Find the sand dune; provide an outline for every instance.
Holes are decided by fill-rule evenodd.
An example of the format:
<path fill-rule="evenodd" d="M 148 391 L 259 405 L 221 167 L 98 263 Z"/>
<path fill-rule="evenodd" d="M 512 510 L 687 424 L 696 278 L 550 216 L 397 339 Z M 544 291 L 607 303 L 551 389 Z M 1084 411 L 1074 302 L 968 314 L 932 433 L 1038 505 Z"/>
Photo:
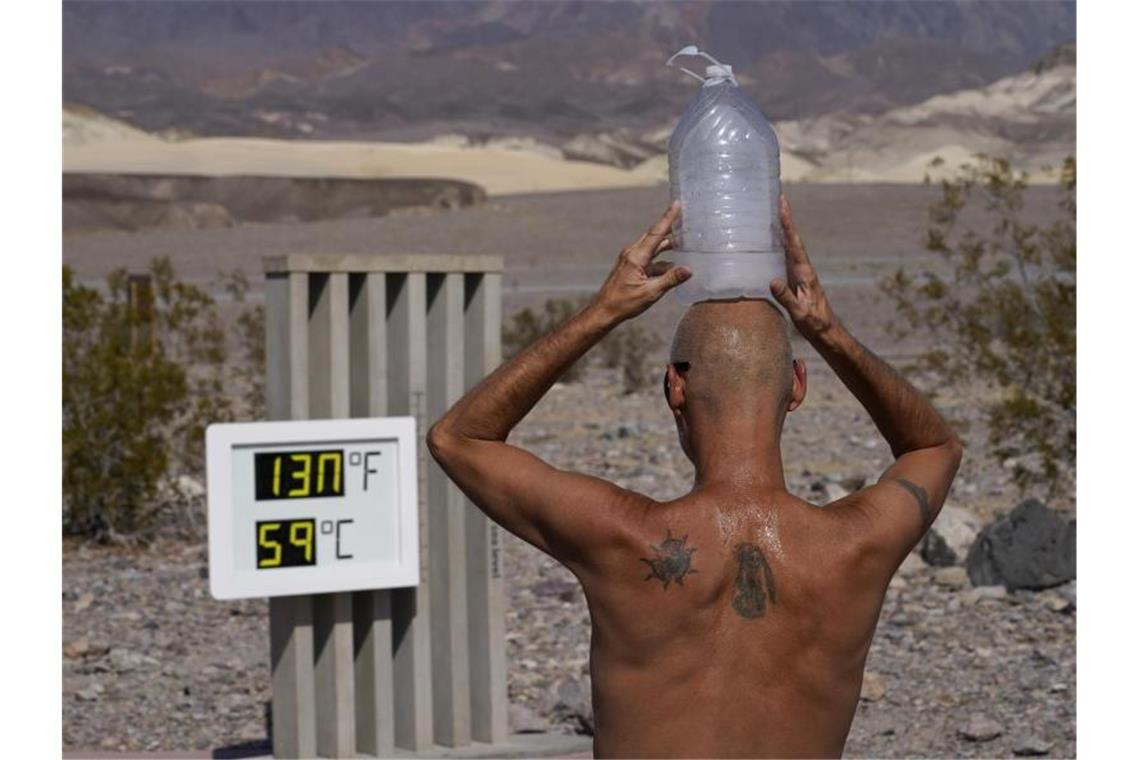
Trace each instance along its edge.
<path fill-rule="evenodd" d="M 100 122 L 65 112 L 65 123 L 83 125 L 65 131 L 64 172 L 165 174 L 377 178 L 446 178 L 473 182 L 484 187 L 490 196 L 587 189 L 634 187 L 654 184 L 657 179 L 630 171 L 594 163 L 565 160 L 538 149 L 505 146 L 467 147 L 442 141 L 418 144 L 297 141 L 250 138 L 215 138 L 166 141 L 141 133 L 131 136 L 126 125 L 115 131 L 102 122 L 118 123 L 100 116 Z"/>

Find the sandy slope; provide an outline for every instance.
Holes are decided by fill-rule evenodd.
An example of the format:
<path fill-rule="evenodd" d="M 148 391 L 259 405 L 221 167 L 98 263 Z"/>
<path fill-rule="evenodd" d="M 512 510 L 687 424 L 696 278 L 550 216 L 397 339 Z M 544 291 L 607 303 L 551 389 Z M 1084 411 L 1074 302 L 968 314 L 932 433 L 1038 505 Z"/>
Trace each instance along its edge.
<path fill-rule="evenodd" d="M 655 184 L 655 179 L 634 172 L 594 163 L 565 160 L 534 150 L 499 147 L 464 147 L 442 143 L 403 144 L 350 142 L 308 142 L 250 138 L 212 138 L 167 142 L 149 136 L 137 137 L 116 133 L 113 140 L 90 139 L 64 143 L 64 170 L 68 172 L 234 175 L 304 176 L 382 178 L 446 178 L 466 180 L 482 185 L 491 196 L 582 189 L 633 187 Z"/>

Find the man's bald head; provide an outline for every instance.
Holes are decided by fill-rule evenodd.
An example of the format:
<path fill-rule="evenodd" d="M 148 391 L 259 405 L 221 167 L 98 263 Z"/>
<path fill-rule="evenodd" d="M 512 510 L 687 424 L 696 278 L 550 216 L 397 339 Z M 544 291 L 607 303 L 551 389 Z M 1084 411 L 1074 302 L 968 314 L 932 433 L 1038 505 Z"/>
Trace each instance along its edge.
<path fill-rule="evenodd" d="M 793 386 L 793 361 L 787 322 L 777 308 L 768 301 L 748 299 L 728 302 L 709 301 L 696 304 L 689 308 L 678 325 L 672 346 L 670 362 L 690 364 L 685 376 L 685 398 L 695 411 L 709 415 L 775 413 L 781 420 L 791 397 Z"/>

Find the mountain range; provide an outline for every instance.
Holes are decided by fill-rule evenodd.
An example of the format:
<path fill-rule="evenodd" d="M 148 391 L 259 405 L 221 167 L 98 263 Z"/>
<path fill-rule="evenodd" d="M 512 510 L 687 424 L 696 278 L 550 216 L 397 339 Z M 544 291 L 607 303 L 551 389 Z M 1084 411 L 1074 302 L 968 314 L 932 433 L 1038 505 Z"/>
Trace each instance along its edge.
<path fill-rule="evenodd" d="M 249 136 L 306 139 L 421 140 L 445 133 L 459 133 L 476 140 L 518 135 L 565 146 L 577 137 L 626 130 L 641 133 L 673 120 L 693 93 L 692 80 L 662 66 L 670 54 L 692 42 L 735 67 L 742 87 L 774 121 L 805 122 L 823 117 L 859 124 L 945 93 L 979 89 L 1023 71 L 1075 36 L 1075 4 L 1070 2 L 768 2 L 764 3 L 562 2 L 493 2 L 65 2 L 63 12 L 64 102 L 95 110 L 140 129 L 169 136 Z"/>

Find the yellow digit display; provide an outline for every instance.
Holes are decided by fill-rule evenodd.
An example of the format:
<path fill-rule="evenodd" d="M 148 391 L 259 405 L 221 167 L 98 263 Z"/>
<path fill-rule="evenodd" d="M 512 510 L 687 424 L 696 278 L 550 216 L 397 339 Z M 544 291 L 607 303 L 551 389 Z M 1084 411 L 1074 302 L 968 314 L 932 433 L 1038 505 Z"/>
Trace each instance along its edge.
<path fill-rule="evenodd" d="M 321 453 L 318 457 L 318 483 L 317 487 L 318 493 L 323 493 L 326 491 L 325 468 L 326 462 L 331 462 L 333 471 L 331 489 L 331 493 L 336 493 L 341 491 L 340 479 L 341 479 L 341 463 L 343 456 L 341 451 Z"/>
<path fill-rule="evenodd" d="M 305 497 L 310 495 L 310 485 L 312 458 L 312 453 L 290 454 L 291 461 L 301 463 L 300 469 L 294 469 L 292 473 L 293 480 L 301 484 L 288 492 L 288 497 Z"/>
<path fill-rule="evenodd" d="M 295 547 L 303 548 L 304 557 L 307 562 L 311 562 L 313 554 L 313 526 L 312 522 L 304 521 L 299 521 L 291 523 L 289 534 L 289 542 Z"/>
<path fill-rule="evenodd" d="M 331 450 L 258 452 L 254 454 L 255 464 L 255 500 L 263 500 L 340 497 L 345 495 L 344 451 L 340 449 Z"/>
<path fill-rule="evenodd" d="M 307 566 L 316 564 L 315 519 L 300 519 L 298 520 L 260 521 L 256 522 L 257 546 L 257 569 L 286 567 Z"/>
<path fill-rule="evenodd" d="M 277 522 L 259 522 L 257 526 L 258 540 L 258 568 L 276 567 L 281 565 L 281 544 L 269 538 L 270 534 L 276 532 L 282 525 Z"/>

